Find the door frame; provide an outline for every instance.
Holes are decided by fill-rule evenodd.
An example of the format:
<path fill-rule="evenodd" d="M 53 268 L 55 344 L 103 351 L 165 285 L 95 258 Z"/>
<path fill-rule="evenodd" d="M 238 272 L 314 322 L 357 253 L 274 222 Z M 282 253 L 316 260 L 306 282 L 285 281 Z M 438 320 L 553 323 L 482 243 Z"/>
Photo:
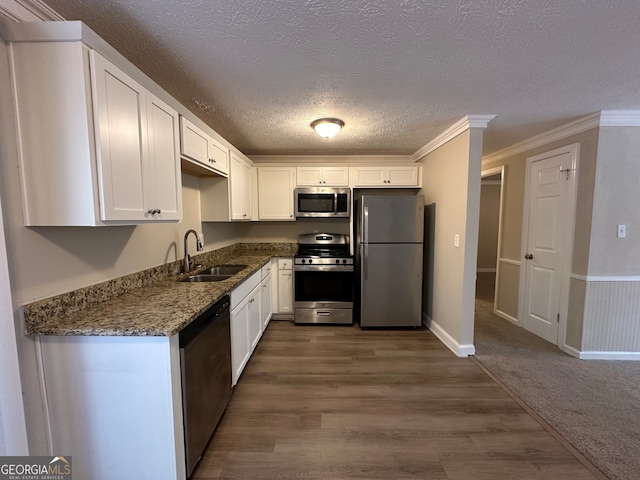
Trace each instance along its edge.
<path fill-rule="evenodd" d="M 506 165 L 499 166 L 481 171 L 481 179 L 485 177 L 492 176 L 498 174 L 501 176 L 500 185 L 499 211 L 498 214 L 498 226 L 496 252 L 496 271 L 494 291 L 493 313 L 504 318 L 504 313 L 498 311 L 497 308 L 499 296 L 499 287 L 498 289 L 500 272 L 501 247 L 502 241 L 503 219 L 504 204 L 506 177 Z"/>
<path fill-rule="evenodd" d="M 523 216 L 521 244 L 521 259 L 526 251 L 528 240 L 530 213 L 530 184 L 532 164 L 537 161 L 567 153 L 571 155 L 571 168 L 569 172 L 569 207 L 568 214 L 569 220 L 565 228 L 566 242 L 566 255 L 564 255 L 561 267 L 560 302 L 560 319 L 558 327 L 557 346 L 567 352 L 565 343 L 566 337 L 569 299 L 570 279 L 574 246 L 575 216 L 577 196 L 577 170 L 579 161 L 580 143 L 575 143 L 526 158 L 526 165 Z M 518 302 L 518 322 L 521 327 L 524 323 L 525 307 L 524 303 L 526 274 L 526 263 L 521 261 Z"/>

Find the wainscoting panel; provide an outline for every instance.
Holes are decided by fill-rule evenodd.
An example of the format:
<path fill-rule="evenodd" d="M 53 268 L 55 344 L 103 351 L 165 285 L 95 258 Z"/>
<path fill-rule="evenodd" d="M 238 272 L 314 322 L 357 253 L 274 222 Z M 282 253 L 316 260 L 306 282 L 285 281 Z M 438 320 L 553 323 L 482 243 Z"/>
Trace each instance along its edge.
<path fill-rule="evenodd" d="M 586 281 L 586 287 L 582 347 L 582 352 L 640 352 L 640 282 L 636 277 L 632 277 L 632 281 L 623 281 L 617 277 L 608 281 Z"/>

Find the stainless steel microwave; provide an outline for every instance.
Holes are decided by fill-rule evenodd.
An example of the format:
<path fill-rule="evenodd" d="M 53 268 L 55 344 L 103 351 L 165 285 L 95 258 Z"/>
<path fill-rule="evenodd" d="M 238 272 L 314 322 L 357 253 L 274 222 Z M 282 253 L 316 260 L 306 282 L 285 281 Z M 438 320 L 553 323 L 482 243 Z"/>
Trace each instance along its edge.
<path fill-rule="evenodd" d="M 344 217 L 349 217 L 351 209 L 351 197 L 349 188 L 322 187 L 309 187 L 307 188 L 296 188 L 294 191 L 294 205 L 296 217 L 323 217 L 327 218 Z"/>

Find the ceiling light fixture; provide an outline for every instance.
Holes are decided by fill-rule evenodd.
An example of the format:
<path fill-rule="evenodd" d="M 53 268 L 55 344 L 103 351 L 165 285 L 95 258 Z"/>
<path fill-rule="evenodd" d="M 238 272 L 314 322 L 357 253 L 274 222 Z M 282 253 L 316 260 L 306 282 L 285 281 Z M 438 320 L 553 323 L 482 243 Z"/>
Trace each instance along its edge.
<path fill-rule="evenodd" d="M 328 139 L 334 137 L 341 129 L 345 124 L 342 120 L 335 118 L 322 118 L 313 121 L 310 125 L 316 132 L 320 136 Z"/>

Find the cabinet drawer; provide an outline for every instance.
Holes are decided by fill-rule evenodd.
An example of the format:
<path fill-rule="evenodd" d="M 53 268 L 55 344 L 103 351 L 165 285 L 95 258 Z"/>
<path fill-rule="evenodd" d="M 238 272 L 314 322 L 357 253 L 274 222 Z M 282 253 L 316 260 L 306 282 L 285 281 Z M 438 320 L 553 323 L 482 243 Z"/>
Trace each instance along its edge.
<path fill-rule="evenodd" d="M 260 284 L 261 280 L 261 272 L 259 271 L 253 274 L 231 292 L 230 297 L 231 302 L 230 309 L 232 310 L 248 295 Z"/>
<path fill-rule="evenodd" d="M 264 279 L 271 274 L 271 262 L 266 263 L 261 269 L 261 279 L 265 280 Z"/>
<path fill-rule="evenodd" d="M 291 270 L 292 268 L 292 259 L 290 258 L 280 258 L 282 259 L 278 259 L 278 269 L 281 270 Z"/>

